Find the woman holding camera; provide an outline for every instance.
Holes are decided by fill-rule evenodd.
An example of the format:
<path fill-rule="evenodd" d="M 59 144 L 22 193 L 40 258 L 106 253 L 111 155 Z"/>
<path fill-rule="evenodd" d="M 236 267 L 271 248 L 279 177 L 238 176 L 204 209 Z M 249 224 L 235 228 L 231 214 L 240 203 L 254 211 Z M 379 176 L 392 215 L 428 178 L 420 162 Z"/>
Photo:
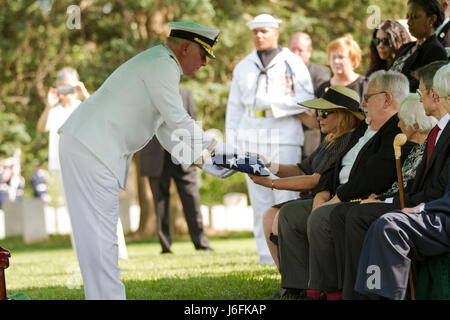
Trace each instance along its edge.
<path fill-rule="evenodd" d="M 37 129 L 41 132 L 49 132 L 48 168 L 57 185 L 58 183 L 59 196 L 58 203 L 62 205 L 65 201 L 63 190 L 58 148 L 59 142 L 59 136 L 57 131 L 68 118 L 81 102 L 78 98 L 86 99 L 90 96 L 83 83 L 79 79 L 77 71 L 69 66 L 59 71 L 56 76 L 56 80 L 57 88 L 50 88 L 48 93 L 46 106 L 37 123 Z"/>

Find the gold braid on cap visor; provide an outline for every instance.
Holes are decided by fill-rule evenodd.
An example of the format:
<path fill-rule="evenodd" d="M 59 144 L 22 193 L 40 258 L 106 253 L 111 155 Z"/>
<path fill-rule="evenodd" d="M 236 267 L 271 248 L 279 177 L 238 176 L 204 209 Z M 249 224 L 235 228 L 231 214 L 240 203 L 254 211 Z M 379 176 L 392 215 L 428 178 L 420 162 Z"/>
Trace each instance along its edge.
<path fill-rule="evenodd" d="M 212 47 L 208 44 L 196 37 L 194 37 L 194 41 L 195 41 L 201 45 L 210 56 L 215 57 L 212 50 Z"/>

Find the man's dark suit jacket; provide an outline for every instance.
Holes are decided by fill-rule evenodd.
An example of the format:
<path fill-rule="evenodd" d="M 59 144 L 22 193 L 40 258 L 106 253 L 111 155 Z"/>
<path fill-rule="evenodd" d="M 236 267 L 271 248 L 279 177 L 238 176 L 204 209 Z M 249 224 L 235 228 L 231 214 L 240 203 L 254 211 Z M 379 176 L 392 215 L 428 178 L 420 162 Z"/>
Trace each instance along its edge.
<path fill-rule="evenodd" d="M 450 47 L 450 21 L 446 23 L 446 24 L 437 36 L 438 39 L 444 47 Z"/>
<path fill-rule="evenodd" d="M 446 164 L 450 155 L 450 120 L 443 130 L 435 147 L 432 154 L 428 165 L 426 165 L 426 153 L 425 151 L 421 162 L 416 170 L 416 175 L 412 184 L 409 183 L 405 191 L 405 207 L 413 207 L 423 202 L 428 202 L 436 199 L 442 196 L 444 193 L 448 182 L 447 177 L 447 168 Z M 400 201 L 398 196 L 394 198 L 394 203 L 400 208 Z M 427 141 L 425 148 L 427 151 L 428 143 Z M 409 184 L 412 187 L 408 188 Z"/>
<path fill-rule="evenodd" d="M 164 165 L 164 161 L 165 153 L 166 152 L 160 144 L 155 135 L 146 146 L 141 150 L 140 161 L 140 175 L 143 176 L 156 177 L 160 177 L 162 173 Z M 180 87 L 180 94 L 182 98 L 183 104 L 189 115 L 195 120 L 196 118 L 196 108 L 193 100 L 188 89 Z M 189 171 L 192 168 L 188 168 Z M 183 170 L 181 165 L 180 168 Z"/>
<path fill-rule="evenodd" d="M 425 204 L 425 209 L 423 210 L 429 213 L 443 213 L 450 216 L 450 158 L 448 159 L 447 168 L 447 175 L 448 173 L 447 181 L 447 185 L 445 193 L 443 194 L 441 198 L 435 200 Z"/>
<path fill-rule="evenodd" d="M 419 81 L 412 76 L 411 72 L 434 61 L 442 60 L 446 60 L 448 59 L 446 50 L 436 37 L 436 35 L 432 35 L 419 46 L 411 56 L 409 56 L 405 62 L 401 72 L 408 78 L 410 85 L 410 92 L 415 92 L 419 86 Z M 410 42 L 401 46 L 398 51 L 394 60 L 393 64 L 398 59 L 408 53 L 412 47 L 417 43 L 415 42 Z"/>
<path fill-rule="evenodd" d="M 309 61 L 305 63 L 305 64 L 310 74 L 313 83 L 314 93 L 315 96 L 318 97 L 318 90 L 321 85 L 325 82 L 329 81 L 331 77 L 331 72 L 329 68 L 314 63 L 310 61 Z"/>
<path fill-rule="evenodd" d="M 397 127 L 398 121 L 397 114 L 389 119 L 363 147 L 358 154 L 350 172 L 349 178 L 347 183 L 340 185 L 339 176 L 342 160 L 349 150 L 358 142 L 359 138 L 363 136 L 367 128 L 367 124 L 363 121 L 353 133 L 349 144 L 347 148 L 337 160 L 320 178 L 319 183 L 314 192 L 315 194 L 325 190 L 330 192 L 331 196 L 337 195 L 341 201 L 346 202 L 353 199 L 366 198 L 372 193 L 379 194 L 388 189 L 397 178 L 396 173 L 396 165 L 393 147 L 393 142 L 396 135 L 402 131 Z M 407 142 L 402 148 L 402 163 L 406 158 L 414 144 Z"/>

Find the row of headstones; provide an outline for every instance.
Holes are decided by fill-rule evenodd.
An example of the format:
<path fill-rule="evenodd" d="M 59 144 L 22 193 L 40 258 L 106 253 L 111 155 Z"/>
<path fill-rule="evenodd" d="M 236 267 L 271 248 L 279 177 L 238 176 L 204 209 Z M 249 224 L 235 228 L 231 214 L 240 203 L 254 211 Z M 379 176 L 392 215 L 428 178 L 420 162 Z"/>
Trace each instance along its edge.
<path fill-rule="evenodd" d="M 47 239 L 50 234 L 70 234 L 71 230 L 70 221 L 67 211 L 65 207 L 55 208 L 49 206 L 39 198 L 24 200 L 20 202 L 8 202 L 4 204 L 3 208 L 0 212 L 0 239 L 12 236 L 23 236 L 25 242 L 30 243 Z"/>
<path fill-rule="evenodd" d="M 66 207 L 52 208 L 40 199 L 27 199 L 21 202 L 9 202 L 5 204 L 3 210 L 0 210 L 0 239 L 11 236 L 17 236 L 22 235 L 26 243 L 30 243 L 47 239 L 51 234 L 70 234 L 71 230 L 70 219 Z M 252 208 L 247 205 L 247 195 L 238 193 L 231 193 L 224 196 L 224 205 L 216 205 L 211 207 L 211 214 L 208 207 L 204 205 L 201 206 L 201 210 L 203 219 L 203 224 L 210 227 L 215 230 L 253 230 L 253 219 Z M 129 199 L 125 198 L 120 198 L 120 217 L 119 221 L 122 232 L 118 232 L 118 234 L 136 231 L 139 225 L 140 208 L 136 205 L 131 205 Z"/>
<path fill-rule="evenodd" d="M 248 206 L 247 195 L 240 193 L 230 193 L 224 196 L 223 205 L 215 205 L 210 208 L 206 205 L 202 205 L 200 207 L 203 220 L 203 225 L 211 228 L 215 230 L 226 231 L 253 231 L 253 212 L 252 207 Z M 120 218 L 125 232 L 138 230 L 137 229 L 139 225 L 140 209 L 138 205 L 130 205 L 130 201 L 126 198 L 120 198 Z"/>

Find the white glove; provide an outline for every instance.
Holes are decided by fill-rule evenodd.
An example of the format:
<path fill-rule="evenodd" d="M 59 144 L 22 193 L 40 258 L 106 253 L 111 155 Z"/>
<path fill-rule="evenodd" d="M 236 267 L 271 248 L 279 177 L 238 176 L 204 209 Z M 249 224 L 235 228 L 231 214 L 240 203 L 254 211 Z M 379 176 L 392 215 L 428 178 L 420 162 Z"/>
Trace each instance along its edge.
<path fill-rule="evenodd" d="M 202 167 L 202 170 L 207 173 L 216 177 L 223 179 L 228 177 L 237 172 L 234 170 L 221 167 L 212 164 L 206 163 L 204 163 Z"/>

